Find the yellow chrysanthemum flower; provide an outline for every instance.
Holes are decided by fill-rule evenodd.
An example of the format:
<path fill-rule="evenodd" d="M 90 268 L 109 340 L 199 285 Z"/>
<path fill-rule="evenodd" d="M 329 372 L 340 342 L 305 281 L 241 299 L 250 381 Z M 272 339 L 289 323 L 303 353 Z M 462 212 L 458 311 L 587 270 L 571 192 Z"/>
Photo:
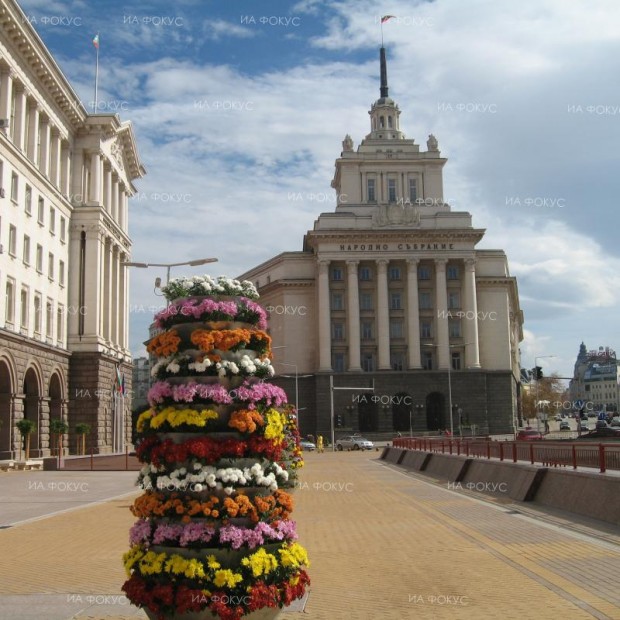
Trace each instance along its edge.
<path fill-rule="evenodd" d="M 242 559 L 242 564 L 250 568 L 254 577 L 262 576 L 263 574 L 267 575 L 278 567 L 278 563 L 275 556 L 266 552 L 265 549 L 261 548 L 255 553 L 250 556 Z"/>
<path fill-rule="evenodd" d="M 223 587 L 234 588 L 236 584 L 242 581 L 243 579 L 242 575 L 233 572 L 229 569 L 224 569 L 222 570 L 217 570 L 214 577 L 213 582 L 216 587 Z"/>
<path fill-rule="evenodd" d="M 153 409 L 150 409 L 140 414 L 136 423 L 136 429 L 139 433 L 144 431 L 146 422 L 153 417 L 154 413 Z"/>
<path fill-rule="evenodd" d="M 297 543 L 293 543 L 278 550 L 282 566 L 288 567 L 309 566 L 309 562 L 306 550 L 302 546 Z"/>

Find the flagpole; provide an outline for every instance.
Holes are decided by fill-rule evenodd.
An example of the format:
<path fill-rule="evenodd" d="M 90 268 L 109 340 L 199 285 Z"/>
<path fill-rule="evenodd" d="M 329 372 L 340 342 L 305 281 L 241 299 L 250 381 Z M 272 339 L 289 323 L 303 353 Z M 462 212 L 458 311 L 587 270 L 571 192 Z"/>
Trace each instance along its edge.
<path fill-rule="evenodd" d="M 383 32 L 383 21 L 380 22 L 381 32 L 381 47 L 385 46 L 384 45 Z"/>
<path fill-rule="evenodd" d="M 96 67 L 95 86 L 94 109 L 93 113 L 97 113 L 98 105 L 98 90 L 99 68 L 99 45 L 97 41 L 96 50 Z M 97 38 L 99 33 L 96 34 Z"/>

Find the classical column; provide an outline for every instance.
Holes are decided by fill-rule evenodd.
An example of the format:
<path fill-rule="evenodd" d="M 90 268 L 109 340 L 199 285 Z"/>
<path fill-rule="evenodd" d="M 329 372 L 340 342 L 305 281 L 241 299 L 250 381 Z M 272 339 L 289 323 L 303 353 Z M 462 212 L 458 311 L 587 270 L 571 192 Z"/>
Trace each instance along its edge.
<path fill-rule="evenodd" d="M 72 173 L 70 176 L 70 202 L 74 205 L 83 205 L 87 202 L 88 198 L 86 194 L 87 190 L 85 183 L 84 150 L 77 148 L 73 151 L 72 162 Z"/>
<path fill-rule="evenodd" d="M 50 122 L 48 117 L 41 117 L 39 131 L 40 131 L 39 152 L 39 159 L 38 166 L 41 173 L 45 176 L 49 178 L 50 171 L 49 168 L 50 146 Z"/>
<path fill-rule="evenodd" d="M 60 184 L 60 190 L 63 195 L 68 197 L 70 192 L 71 158 L 71 153 L 69 143 L 63 141 L 61 144 L 61 161 Z"/>
<path fill-rule="evenodd" d="M 11 111 L 13 96 L 13 80 L 14 72 L 9 68 L 3 68 L 0 77 L 0 119 L 6 119 L 10 121 L 12 109 Z M 9 130 L 7 127 L 7 135 L 9 135 Z"/>
<path fill-rule="evenodd" d="M 435 259 L 436 283 L 436 325 L 438 369 L 448 369 L 450 362 L 449 337 L 448 315 L 447 292 L 446 269 L 447 259 Z"/>
<path fill-rule="evenodd" d="M 89 201 L 96 206 L 101 206 L 101 186 L 102 164 L 101 155 L 97 152 L 91 153 L 90 176 Z"/>
<path fill-rule="evenodd" d="M 113 258 L 112 267 L 112 292 L 114 301 L 112 308 L 112 336 L 111 338 L 113 346 L 118 346 L 120 342 L 120 337 L 119 333 L 120 329 L 120 314 L 121 310 L 120 303 L 120 271 L 122 268 L 120 265 L 120 258 L 119 247 L 115 245 L 112 257 Z"/>
<path fill-rule="evenodd" d="M 112 178 L 111 195 L 111 205 L 110 207 L 112 219 L 118 223 L 118 219 L 119 193 L 119 182 L 118 177 L 115 172 Z"/>
<path fill-rule="evenodd" d="M 102 279 L 103 294 L 101 299 L 102 313 L 102 335 L 108 343 L 112 340 L 111 333 L 111 320 L 113 309 L 112 265 L 113 255 L 113 245 L 112 238 L 107 238 L 105 245 L 104 261 L 103 268 L 103 281 Z"/>
<path fill-rule="evenodd" d="M 128 258 L 126 254 L 122 253 L 119 257 L 119 315 L 120 319 L 119 334 L 119 346 L 124 350 L 128 349 L 127 327 L 128 323 L 128 267 L 121 263 L 128 261 Z"/>
<path fill-rule="evenodd" d="M 15 116 L 13 141 L 17 148 L 23 151 L 26 149 L 25 141 L 26 135 L 27 109 L 27 94 L 25 88 L 21 85 L 15 84 Z"/>
<path fill-rule="evenodd" d="M 117 222 L 122 231 L 127 231 L 127 218 L 128 198 L 123 184 L 120 186 L 118 208 L 118 215 Z"/>
<path fill-rule="evenodd" d="M 103 205 L 105 209 L 108 213 L 112 214 L 112 170 L 110 166 L 106 163 L 103 170 Z"/>
<path fill-rule="evenodd" d="M 330 261 L 326 260 L 318 260 L 318 267 L 319 272 L 318 281 L 319 341 L 319 371 L 332 371 L 331 350 L 331 333 L 329 276 L 329 267 Z"/>
<path fill-rule="evenodd" d="M 479 339 L 478 328 L 476 287 L 475 278 L 475 259 L 470 258 L 465 260 L 464 299 L 465 324 L 464 327 L 464 337 L 467 344 L 465 350 L 465 364 L 467 368 L 480 368 L 479 351 Z"/>
<path fill-rule="evenodd" d="M 422 368 L 421 360 L 419 306 L 418 283 L 418 271 L 419 259 L 407 259 L 407 315 L 408 369 L 418 369 Z"/>
<path fill-rule="evenodd" d="M 388 290 L 387 269 L 389 261 L 386 259 L 380 259 L 376 261 L 377 267 L 377 327 L 378 349 L 378 370 L 390 370 L 390 331 L 389 320 L 388 297 Z"/>
<path fill-rule="evenodd" d="M 353 371 L 361 371 L 360 330 L 359 300 L 358 281 L 358 269 L 359 261 L 353 260 L 347 261 L 347 307 L 349 365 L 348 370 Z"/>
<path fill-rule="evenodd" d="M 85 278 L 85 299 L 86 313 L 84 319 L 84 331 L 86 336 L 96 336 L 101 333 L 100 328 L 101 305 L 100 304 L 101 274 L 101 266 L 103 257 L 102 246 L 104 239 L 101 233 L 97 228 L 92 230 L 87 230 L 86 237 L 86 245 L 85 252 L 86 256 L 85 265 L 85 271 L 87 275 Z"/>
<path fill-rule="evenodd" d="M 54 186 L 60 189 L 61 156 L 61 139 L 60 134 L 57 128 L 53 128 L 51 136 L 51 157 L 50 180 Z"/>
<path fill-rule="evenodd" d="M 27 156 L 35 165 L 38 161 L 39 127 L 39 105 L 32 99 L 28 108 L 28 133 Z"/>

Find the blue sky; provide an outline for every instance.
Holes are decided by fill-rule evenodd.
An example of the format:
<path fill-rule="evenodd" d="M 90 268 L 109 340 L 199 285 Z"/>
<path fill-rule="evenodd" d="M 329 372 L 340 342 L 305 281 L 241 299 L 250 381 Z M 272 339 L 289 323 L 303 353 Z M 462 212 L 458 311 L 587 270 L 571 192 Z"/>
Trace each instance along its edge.
<path fill-rule="evenodd" d="M 282 251 L 301 249 L 303 236 L 319 214 L 334 207 L 330 180 L 346 132 L 358 143 L 369 130 L 367 110 L 378 95 L 379 18 L 383 13 L 397 16 L 384 26 L 391 96 L 400 104 L 402 131 L 423 145 L 432 131 L 448 161 L 444 169 L 444 197 L 455 209 L 472 212 L 474 226 L 488 229 L 479 247 L 505 249 L 512 274 L 516 276 L 526 320 L 522 356 L 524 367 L 532 367 L 535 355 L 557 355 L 541 362 L 547 372 L 571 373 L 579 345 L 619 347 L 620 250 L 618 245 L 620 181 L 620 84 L 620 4 L 615 0 L 502 0 L 377 1 L 363 0 L 281 2 L 188 0 L 139 2 L 46 0 L 23 0 L 21 6 L 88 108 L 93 99 L 95 55 L 91 40 L 100 32 L 100 111 L 116 110 L 134 123 L 139 150 L 149 175 L 137 183 L 139 192 L 129 206 L 134 261 L 177 262 L 208 256 L 220 258 L 208 273 L 236 275 Z M 152 311 L 162 300 L 153 294 L 153 280 L 164 271 L 132 270 L 131 349 L 140 355 Z M 172 274 L 204 272 L 199 268 Z"/>

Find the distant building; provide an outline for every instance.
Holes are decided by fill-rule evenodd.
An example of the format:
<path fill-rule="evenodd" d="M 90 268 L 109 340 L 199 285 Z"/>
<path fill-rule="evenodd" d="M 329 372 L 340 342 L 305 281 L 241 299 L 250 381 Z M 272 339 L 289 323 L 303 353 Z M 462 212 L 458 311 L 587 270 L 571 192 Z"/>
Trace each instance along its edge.
<path fill-rule="evenodd" d="M 620 366 L 614 350 L 608 347 L 600 347 L 596 350 L 587 351 L 586 346 L 582 341 L 574 369 L 574 376 L 570 383 L 569 390 L 571 401 L 583 401 L 585 411 L 600 411 L 615 412 L 620 411 Z"/>
<path fill-rule="evenodd" d="M 20 436 L 14 424 L 23 417 L 35 422 L 35 431 L 31 436 L 31 454 L 36 457 L 50 454 L 50 420 L 61 419 L 69 424 L 69 450 L 75 451 L 79 437 L 73 432 L 77 423 L 89 423 L 94 452 L 122 451 L 130 423 L 128 406 L 119 383 L 130 391 L 131 358 L 128 346 L 128 281 L 123 263 L 130 259 L 131 241 L 128 235 L 128 199 L 136 192 L 132 182 L 144 175 L 131 125 L 114 114 L 89 114 L 23 11 L 14 0 L 4 0 L 0 12 L 0 242 L 0 459 L 14 458 L 19 450 Z"/>
<path fill-rule="evenodd" d="M 424 150 L 400 131 L 400 107 L 388 95 L 386 58 L 382 47 L 380 97 L 370 108 L 370 132 L 356 149 L 349 135 L 345 136 L 331 186 L 336 190 L 336 212 L 322 213 L 304 239 L 302 251 L 282 253 L 239 276 L 255 283 L 270 314 L 270 331 L 276 348 L 274 365 L 278 373 L 290 375 L 293 366 L 297 377 L 278 379 L 294 402 L 293 394 L 298 391 L 302 433 L 325 434 L 330 430 L 330 375 L 338 387 L 375 387 L 375 392 L 334 391 L 335 412 L 343 430 L 366 433 L 423 432 L 450 428 L 451 416 L 456 433 L 461 425 L 486 433 L 510 433 L 516 425 L 521 376 L 519 354 L 523 320 L 515 277 L 510 276 L 506 254 L 500 249 L 475 249 L 486 231 L 473 227 L 471 213 L 453 210 L 443 199 L 443 168 L 447 160 L 441 156 L 436 138 L 430 134 Z"/>
<path fill-rule="evenodd" d="M 141 357 L 133 359 L 133 376 L 132 383 L 131 406 L 132 411 L 146 407 L 148 403 L 147 398 L 148 391 L 151 383 L 149 358 L 145 357 Z"/>

